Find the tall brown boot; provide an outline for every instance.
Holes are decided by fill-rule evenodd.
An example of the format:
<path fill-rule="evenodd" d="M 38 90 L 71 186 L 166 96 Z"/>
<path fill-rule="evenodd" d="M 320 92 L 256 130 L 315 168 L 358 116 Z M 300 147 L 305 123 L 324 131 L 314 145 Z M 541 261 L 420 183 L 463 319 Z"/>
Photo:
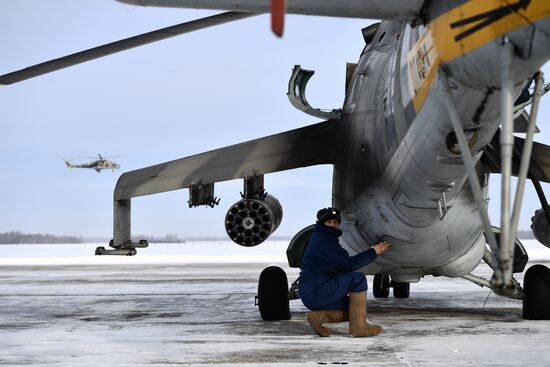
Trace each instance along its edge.
<path fill-rule="evenodd" d="M 366 320 L 366 311 L 367 291 L 361 292 L 349 292 L 349 318 L 350 320 L 349 325 L 350 335 L 357 337 L 368 337 L 377 335 L 382 332 L 383 328 L 378 325 L 370 325 Z"/>
<path fill-rule="evenodd" d="M 328 328 L 321 325 L 324 323 L 331 323 L 344 322 L 349 320 L 348 311 L 344 310 L 323 310 L 321 311 L 312 311 L 306 314 L 307 321 L 315 332 L 322 337 L 327 337 L 331 335 L 332 331 Z"/>

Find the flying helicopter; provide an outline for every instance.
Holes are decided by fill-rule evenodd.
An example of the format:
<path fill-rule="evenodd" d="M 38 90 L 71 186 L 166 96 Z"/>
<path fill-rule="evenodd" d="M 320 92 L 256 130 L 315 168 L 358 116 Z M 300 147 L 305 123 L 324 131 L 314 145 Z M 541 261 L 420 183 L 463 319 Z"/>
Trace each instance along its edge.
<path fill-rule="evenodd" d="M 103 157 L 100 153 L 95 160 L 90 162 L 77 164 L 72 164 L 70 160 L 64 160 L 67 167 L 72 168 L 84 168 L 93 169 L 100 174 L 101 170 L 109 169 L 114 172 L 114 170 L 118 170 L 121 166 L 118 164 L 105 158 L 114 158 L 112 157 Z M 89 158 L 96 158 L 96 157 L 86 157 Z"/>
<path fill-rule="evenodd" d="M 512 275 L 523 271 L 527 254 L 515 237 L 517 218 L 526 178 L 530 178 L 539 194 L 542 210 L 535 213 L 532 230 L 542 244 L 550 246 L 550 211 L 539 182 L 550 182 L 549 146 L 533 142 L 538 104 L 543 93 L 549 89 L 538 69 L 550 58 L 550 4 L 542 0 L 496 1 L 371 1 L 366 5 L 352 1 L 341 1 L 336 4 L 319 1 L 299 1 L 291 3 L 259 1 L 140 1 L 124 2 L 146 5 L 216 8 L 231 11 L 144 35 L 141 43 L 271 11 L 275 33 L 281 34 L 285 13 L 384 19 L 381 23 L 363 29 L 365 47 L 357 64 L 348 67 L 346 96 L 341 109 L 322 111 L 310 106 L 305 97 L 306 84 L 313 72 L 296 67 L 289 83 L 288 97 L 296 108 L 325 121 L 306 127 L 125 173 L 118 180 L 114 194 L 114 228 L 112 250 L 98 248 L 96 254 L 134 255 L 137 247 L 146 247 L 146 241 L 135 243 L 130 240 L 131 198 L 185 188 L 189 190 L 189 206 L 215 206 L 214 183 L 243 178 L 243 198 L 228 209 L 225 222 L 227 233 L 234 242 L 244 246 L 255 246 L 266 240 L 277 228 L 282 218 L 282 209 L 276 198 L 264 190 L 264 174 L 319 164 L 334 165 L 333 205 L 343 210 L 344 247 L 352 254 L 362 251 L 381 238 L 391 240 L 393 249 L 362 272 L 374 275 L 375 296 L 385 297 L 392 283 L 395 297 L 408 297 L 409 283 L 418 281 L 425 275 L 460 277 L 490 288 L 500 295 L 523 300 L 525 318 L 549 318 L 550 301 L 549 270 L 545 267 L 536 266 L 527 271 L 523 288 Z M 137 42 L 134 37 L 131 42 L 115 43 L 3 76 L 0 80 L 6 84 L 127 48 Z M 498 231 L 489 222 L 486 210 L 488 176 L 492 173 L 502 173 L 502 219 Z M 517 98 L 534 79 L 536 88 L 527 94 L 532 113 L 527 118 Z M 483 259 L 495 272 L 490 281 L 471 273 Z M 512 211 L 510 181 L 512 175 L 518 176 L 518 188 Z M 291 242 L 291 246 L 306 241 L 309 228 L 303 228 Z M 519 132 L 521 123 L 513 117 L 518 113 L 522 115 L 526 139 L 514 137 L 513 132 Z"/>

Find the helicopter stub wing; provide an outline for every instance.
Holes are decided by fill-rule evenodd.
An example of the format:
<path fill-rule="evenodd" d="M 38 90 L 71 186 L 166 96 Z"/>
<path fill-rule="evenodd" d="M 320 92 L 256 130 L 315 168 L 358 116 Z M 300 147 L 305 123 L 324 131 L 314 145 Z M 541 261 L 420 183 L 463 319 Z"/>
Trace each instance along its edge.
<path fill-rule="evenodd" d="M 115 200 L 121 200 L 141 196 L 187 188 L 191 185 L 200 184 L 210 184 L 218 182 L 309 166 L 334 163 L 334 159 L 338 137 L 337 128 L 339 120 L 328 120 L 320 123 L 226 147 L 164 163 L 124 173 L 119 179 L 116 185 L 114 194 Z"/>
<path fill-rule="evenodd" d="M 550 146 L 541 143 L 533 142 L 532 150 L 529 169 L 528 178 L 543 182 L 550 183 Z M 501 173 L 501 165 L 500 144 L 498 144 L 499 134 L 499 130 L 490 144 L 490 148 L 486 148 L 484 155 L 485 161 L 489 167 L 491 173 Z M 512 173 L 514 176 L 518 176 L 521 156 L 523 149 L 525 139 L 518 137 L 514 137 L 513 157 L 512 166 Z"/>
<path fill-rule="evenodd" d="M 421 13 L 425 0 L 341 0 L 337 1 L 315 0 L 294 0 L 286 2 L 286 14 L 314 15 L 340 17 L 397 20 L 409 21 L 418 18 Z M 184 8 L 223 10 L 229 10 L 242 12 L 265 13 L 271 12 L 272 0 L 116 0 L 121 2 L 135 5 Z"/>

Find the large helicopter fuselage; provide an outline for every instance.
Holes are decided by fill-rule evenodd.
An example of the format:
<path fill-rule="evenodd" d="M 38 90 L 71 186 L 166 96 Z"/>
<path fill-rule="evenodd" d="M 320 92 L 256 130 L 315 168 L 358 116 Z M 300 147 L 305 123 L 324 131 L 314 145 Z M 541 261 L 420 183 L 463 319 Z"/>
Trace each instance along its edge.
<path fill-rule="evenodd" d="M 468 28 L 458 27 L 454 32 L 457 45 L 443 41 L 450 34 L 443 34 L 445 28 L 453 29 L 449 19 L 468 3 L 449 12 L 450 5 L 436 4 L 430 8 L 431 22 L 424 26 L 413 27 L 401 22 L 382 22 L 371 41 L 364 49 L 347 90 L 343 113 L 343 130 L 341 154 L 335 164 L 333 193 L 334 205 L 343 209 L 343 244 L 352 253 L 361 252 L 382 238 L 390 239 L 392 247 L 374 263 L 363 270 L 366 274 L 389 273 L 397 281 L 416 281 L 425 274 L 442 275 L 456 277 L 469 273 L 478 265 L 485 251 L 486 243 L 479 213 L 467 180 L 467 175 L 445 103 L 441 71 L 444 67 L 453 86 L 452 97 L 469 143 L 471 153 L 478 165 L 478 175 L 485 197 L 487 193 L 488 173 L 479 162 L 483 149 L 492 139 L 499 126 L 502 42 L 501 28 L 508 28 L 506 35 L 516 48 L 512 68 L 516 96 L 525 86 L 527 80 L 550 58 L 550 18 L 544 17 L 527 26 L 506 23 L 489 25 L 489 32 L 468 33 Z"/>

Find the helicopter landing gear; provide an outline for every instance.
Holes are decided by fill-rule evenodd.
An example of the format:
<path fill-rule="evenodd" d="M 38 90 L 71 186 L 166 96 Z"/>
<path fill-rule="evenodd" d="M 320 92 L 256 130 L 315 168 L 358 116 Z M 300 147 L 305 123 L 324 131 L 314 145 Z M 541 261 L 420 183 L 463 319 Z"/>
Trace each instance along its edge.
<path fill-rule="evenodd" d="M 389 275 L 374 274 L 373 287 L 373 294 L 375 298 L 387 298 L 389 295 L 390 282 L 390 278 Z"/>
<path fill-rule="evenodd" d="M 291 317 L 289 306 L 289 299 L 288 282 L 286 274 L 283 269 L 275 266 L 271 266 L 264 269 L 260 274 L 258 286 L 258 293 L 256 297 L 256 304 L 259 308 L 260 314 L 263 320 L 269 321 L 280 320 L 289 320 Z"/>
<path fill-rule="evenodd" d="M 545 320 L 550 319 L 550 269 L 543 265 L 538 264 L 532 266 L 526 271 L 524 279 L 524 288 L 525 296 L 523 300 L 523 319 L 540 320 Z"/>
<path fill-rule="evenodd" d="M 393 284 L 393 292 L 394 298 L 409 298 L 410 290 L 410 283 L 406 282 L 392 282 Z"/>
<path fill-rule="evenodd" d="M 394 298 L 409 298 L 410 290 L 410 283 L 406 282 L 396 282 L 391 280 L 389 275 L 375 274 L 373 282 L 373 294 L 375 298 L 388 298 L 390 286 L 393 288 L 393 292 Z"/>
<path fill-rule="evenodd" d="M 106 255 L 129 256 L 133 256 L 137 254 L 136 248 L 144 248 L 148 247 L 148 240 L 141 240 L 138 242 L 127 241 L 120 245 L 115 247 L 112 239 L 108 245 L 114 249 L 105 249 L 105 247 L 97 247 L 95 251 L 96 256 Z"/>

